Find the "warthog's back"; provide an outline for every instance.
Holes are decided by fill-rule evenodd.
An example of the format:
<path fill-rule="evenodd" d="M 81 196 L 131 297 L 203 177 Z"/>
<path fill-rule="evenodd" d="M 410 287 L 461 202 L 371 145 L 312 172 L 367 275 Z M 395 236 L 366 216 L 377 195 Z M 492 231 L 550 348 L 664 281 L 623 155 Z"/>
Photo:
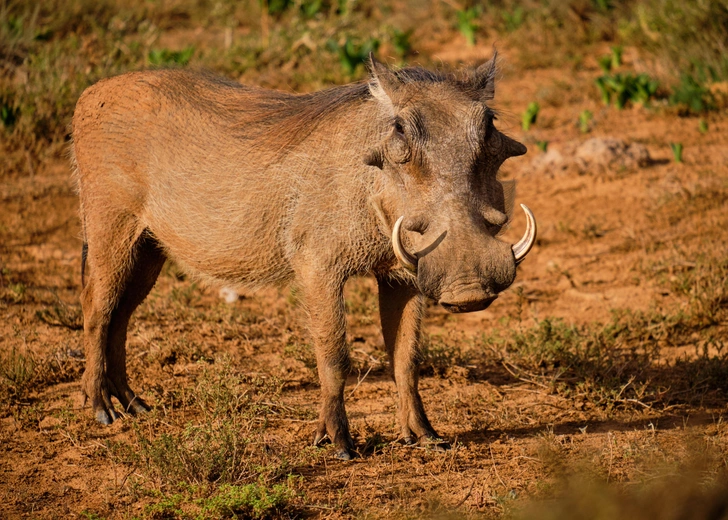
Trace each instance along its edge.
<path fill-rule="evenodd" d="M 330 228 L 330 219 L 360 207 L 366 192 L 351 173 L 361 167 L 361 155 L 348 157 L 340 152 L 348 147 L 349 132 L 330 133 L 324 141 L 316 134 L 323 120 L 341 126 L 342 116 L 336 111 L 343 106 L 360 105 L 367 92 L 360 84 L 329 92 L 327 99 L 320 94 L 302 96 L 246 87 L 211 75 L 178 71 L 153 71 L 128 74 L 102 81 L 87 90 L 79 100 L 73 120 L 74 151 L 78 167 L 79 188 L 84 209 L 91 204 L 108 204 L 111 215 L 116 211 L 133 214 L 159 241 L 172 257 L 195 272 L 234 284 L 259 285 L 287 280 L 291 274 L 290 259 L 312 229 Z M 357 193 L 354 201 L 341 194 Z M 349 237 L 349 230 L 341 229 L 339 235 Z M 349 110 L 349 120 L 359 109 Z"/>

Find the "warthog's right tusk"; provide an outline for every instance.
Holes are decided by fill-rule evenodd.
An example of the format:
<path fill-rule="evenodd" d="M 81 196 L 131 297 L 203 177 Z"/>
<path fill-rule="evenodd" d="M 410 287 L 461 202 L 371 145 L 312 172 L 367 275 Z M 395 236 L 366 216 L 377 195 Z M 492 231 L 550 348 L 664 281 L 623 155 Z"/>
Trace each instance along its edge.
<path fill-rule="evenodd" d="M 392 233 L 392 242 L 395 255 L 403 267 L 414 273 L 417 273 L 417 258 L 406 251 L 401 242 L 400 232 L 402 223 L 405 217 L 401 216 L 395 223 Z"/>
<path fill-rule="evenodd" d="M 513 245 L 512 248 L 515 258 L 516 264 L 519 264 L 529 252 L 535 243 L 537 230 L 536 221 L 534 216 L 530 209 L 525 204 L 520 204 L 526 214 L 527 220 L 527 227 L 524 235 L 519 242 Z"/>

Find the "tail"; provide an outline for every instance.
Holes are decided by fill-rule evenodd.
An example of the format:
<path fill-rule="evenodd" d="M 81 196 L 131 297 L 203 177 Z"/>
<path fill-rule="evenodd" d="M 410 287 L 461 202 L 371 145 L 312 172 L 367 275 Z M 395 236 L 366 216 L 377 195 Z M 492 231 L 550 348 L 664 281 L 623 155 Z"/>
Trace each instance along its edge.
<path fill-rule="evenodd" d="M 82 247 L 82 257 L 81 272 L 81 276 L 82 288 L 85 288 L 85 279 L 86 263 L 88 252 L 88 243 L 84 241 Z"/>

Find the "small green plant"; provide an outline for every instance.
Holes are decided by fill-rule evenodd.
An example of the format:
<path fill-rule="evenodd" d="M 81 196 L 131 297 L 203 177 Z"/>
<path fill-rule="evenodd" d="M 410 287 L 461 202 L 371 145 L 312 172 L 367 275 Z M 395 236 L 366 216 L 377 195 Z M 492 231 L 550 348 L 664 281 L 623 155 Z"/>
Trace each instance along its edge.
<path fill-rule="evenodd" d="M 612 69 L 612 57 L 608 55 L 605 55 L 598 58 L 597 62 L 600 68 L 604 74 L 609 74 Z"/>
<path fill-rule="evenodd" d="M 267 7 L 268 14 L 273 15 L 279 15 L 283 13 L 290 7 L 294 4 L 292 0 L 259 0 L 261 7 Z"/>
<path fill-rule="evenodd" d="M 305 17 L 312 18 L 322 11 L 326 6 L 324 0 L 304 0 L 301 4 L 300 8 Z"/>
<path fill-rule="evenodd" d="M 194 54 L 195 50 L 195 47 L 190 45 L 179 51 L 172 51 L 168 49 L 154 49 L 150 50 L 147 56 L 148 63 L 153 66 L 186 66 Z"/>
<path fill-rule="evenodd" d="M 289 501 L 296 496 L 294 486 L 297 479 L 290 475 L 285 483 L 269 485 L 262 479 L 257 482 L 244 485 L 235 485 L 225 484 L 221 486 L 216 493 L 209 497 L 199 500 L 200 509 L 200 516 L 204 518 L 250 518 L 257 519 L 274 517 L 276 512 L 283 510 Z"/>
<path fill-rule="evenodd" d="M 701 118 L 698 123 L 698 128 L 701 134 L 704 134 L 708 132 L 708 124 L 706 120 Z"/>
<path fill-rule="evenodd" d="M 611 65 L 613 69 L 619 68 L 622 64 L 623 48 L 622 46 L 611 46 L 611 56 L 610 54 L 611 61 Z"/>
<path fill-rule="evenodd" d="M 24 394 L 36 377 L 38 370 L 38 364 L 32 354 L 28 353 L 24 354 L 20 352 L 13 346 L 7 354 L 0 358 L 0 386 L 4 386 L 10 391 L 12 395 L 20 396 Z"/>
<path fill-rule="evenodd" d="M 458 29 L 465 39 L 469 46 L 473 46 L 475 43 L 476 35 L 478 28 L 478 19 L 482 13 L 482 8 L 479 4 L 478 5 L 457 11 L 457 23 Z"/>
<path fill-rule="evenodd" d="M 608 106 L 612 101 L 618 109 L 624 108 L 628 102 L 644 104 L 656 96 L 659 87 L 659 83 L 645 74 L 634 75 L 630 74 L 617 73 L 612 75 L 604 75 L 596 79 L 595 82 L 600 92 L 603 102 Z"/>
<path fill-rule="evenodd" d="M 283 352 L 283 357 L 292 358 L 302 363 L 310 372 L 313 379 L 316 379 L 318 374 L 317 369 L 316 360 L 313 348 L 310 344 L 304 343 L 291 339 L 286 345 Z"/>
<path fill-rule="evenodd" d="M 153 519 L 162 518 L 166 519 L 179 518 L 184 514 L 180 506 L 185 501 L 185 497 L 181 494 L 177 493 L 169 496 L 162 496 L 158 502 L 145 506 L 145 516 Z"/>
<path fill-rule="evenodd" d="M 593 118 L 592 111 L 584 109 L 586 110 L 581 111 L 579 115 L 579 126 L 581 133 L 588 133 L 591 129 L 591 122 Z"/>
<path fill-rule="evenodd" d="M 17 283 L 9 283 L 7 287 L 8 290 L 6 294 L 13 303 L 20 303 L 23 301 L 27 291 L 27 287 L 23 283 L 19 282 Z"/>
<path fill-rule="evenodd" d="M 710 110 L 714 107 L 714 99 L 709 89 L 691 75 L 687 74 L 683 74 L 679 84 L 673 88 L 673 91 L 669 98 L 670 104 L 680 106 L 687 110 L 688 112 L 696 114 Z"/>
<path fill-rule="evenodd" d="M 547 151 L 548 146 L 549 142 L 545 140 L 541 140 L 536 142 L 536 144 L 539 150 L 544 153 Z"/>
<path fill-rule="evenodd" d="M 430 335 L 424 339 L 421 346 L 420 357 L 420 373 L 442 376 L 446 374 L 452 369 L 457 366 L 467 364 L 468 360 L 459 347 L 453 346 L 444 338 L 434 335 Z"/>
<path fill-rule="evenodd" d="M 59 326 L 68 328 L 72 330 L 79 330 L 83 328 L 83 317 L 80 307 L 68 305 L 56 296 L 56 303 L 48 306 L 47 308 L 36 311 L 36 317 L 40 320 L 48 324 L 55 326 Z"/>
<path fill-rule="evenodd" d="M 516 6 L 512 12 L 505 10 L 502 11 L 502 18 L 507 32 L 513 32 L 519 28 L 523 23 L 525 19 L 525 14 L 524 9 L 520 6 Z"/>
<path fill-rule="evenodd" d="M 605 75 L 609 74 L 613 69 L 619 68 L 622 64 L 622 58 L 623 48 L 620 46 L 612 46 L 610 55 L 604 55 L 598 58 L 597 62 L 599 66 Z"/>
<path fill-rule="evenodd" d="M 683 151 L 683 147 L 682 143 L 670 143 L 670 145 L 673 155 L 674 161 L 677 163 L 682 163 L 683 161 L 682 157 Z"/>
<path fill-rule="evenodd" d="M 410 39 L 413 32 L 412 30 L 402 31 L 394 28 L 391 38 L 392 45 L 396 53 L 400 59 L 404 59 L 412 51 L 412 45 Z"/>
<path fill-rule="evenodd" d="M 1 98 L 0 101 L 0 121 L 5 129 L 6 131 L 10 132 L 13 128 L 19 116 L 19 109 L 13 106 L 12 102 L 8 99 Z"/>
<path fill-rule="evenodd" d="M 522 127 L 524 131 L 528 131 L 532 125 L 536 123 L 537 117 L 540 109 L 540 105 L 536 102 L 530 102 L 526 110 L 522 115 Z"/>
<path fill-rule="evenodd" d="M 347 38 L 342 45 L 333 40 L 329 40 L 327 44 L 328 49 L 338 55 L 340 64 L 344 72 L 349 75 L 354 74 L 358 66 L 363 65 L 366 61 L 370 53 L 376 52 L 380 44 L 379 40 L 375 38 L 369 38 L 361 43 L 357 43 L 354 39 Z"/>

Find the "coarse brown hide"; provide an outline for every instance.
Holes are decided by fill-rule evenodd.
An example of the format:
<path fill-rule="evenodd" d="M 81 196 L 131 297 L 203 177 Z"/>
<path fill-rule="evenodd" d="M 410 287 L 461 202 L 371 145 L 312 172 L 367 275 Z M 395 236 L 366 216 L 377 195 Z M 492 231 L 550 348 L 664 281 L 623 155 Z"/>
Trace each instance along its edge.
<path fill-rule="evenodd" d="M 378 281 L 383 334 L 399 396 L 399 421 L 404 441 L 440 442 L 426 416 L 417 388 L 417 361 L 424 297 L 433 298 L 453 312 L 485 309 L 514 279 L 517 265 L 510 245 L 496 239 L 512 203 L 495 175 L 506 158 L 524 153 L 526 148 L 497 131 L 489 104 L 494 92 L 495 59 L 481 67 L 456 74 L 414 68 L 392 71 L 372 59 L 370 80 L 302 96 L 249 87 L 205 73 L 176 70 L 137 72 L 103 80 L 85 91 L 78 102 L 72 124 L 74 165 L 80 198 L 87 268 L 82 296 L 86 366 L 82 386 L 99 422 L 110 424 L 117 416 L 110 398 L 115 396 L 128 414 L 148 409 L 129 387 L 126 373 L 125 346 L 129 318 L 151 289 L 167 257 L 191 273 L 213 283 L 242 288 L 291 283 L 300 287 L 310 320 L 309 330 L 316 352 L 323 402 L 314 442 L 318 444 L 327 436 L 336 444 L 338 457 L 349 458 L 354 450 L 345 412 L 343 393 L 349 363 L 343 293 L 344 282 L 355 274 L 373 273 Z M 403 215 L 402 245 L 417 258 L 416 274 L 402 268 L 394 255 L 391 238 L 394 222 Z"/>

